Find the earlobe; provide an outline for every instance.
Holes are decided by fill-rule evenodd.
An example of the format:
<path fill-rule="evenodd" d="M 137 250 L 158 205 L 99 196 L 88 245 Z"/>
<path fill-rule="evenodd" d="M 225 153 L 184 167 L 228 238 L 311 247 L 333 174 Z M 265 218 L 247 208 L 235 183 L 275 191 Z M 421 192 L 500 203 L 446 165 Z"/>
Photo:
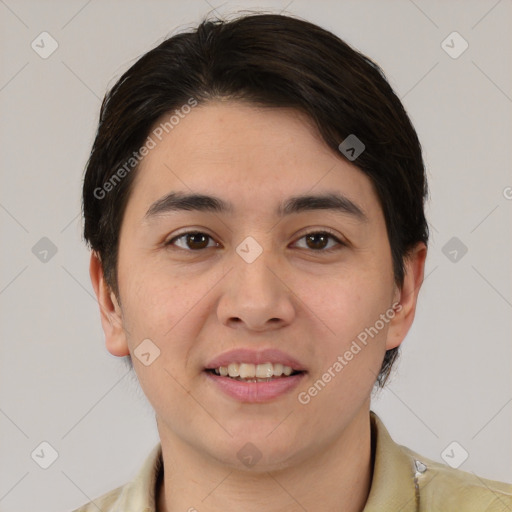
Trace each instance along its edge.
<path fill-rule="evenodd" d="M 399 289 L 394 307 L 395 315 L 390 324 L 386 344 L 386 351 L 395 348 L 401 344 L 410 328 L 414 319 L 419 291 L 423 282 L 425 262 L 427 251 L 426 245 L 421 241 L 412 249 L 406 258 L 405 263 L 403 286 Z"/>
<path fill-rule="evenodd" d="M 105 336 L 106 348 L 113 355 L 121 357 L 129 355 L 129 351 L 123 324 L 122 312 L 115 295 L 108 285 L 105 280 L 102 263 L 96 252 L 92 250 L 91 254 L 89 270 L 91 280 L 97 299 L 99 306 L 102 326 Z"/>

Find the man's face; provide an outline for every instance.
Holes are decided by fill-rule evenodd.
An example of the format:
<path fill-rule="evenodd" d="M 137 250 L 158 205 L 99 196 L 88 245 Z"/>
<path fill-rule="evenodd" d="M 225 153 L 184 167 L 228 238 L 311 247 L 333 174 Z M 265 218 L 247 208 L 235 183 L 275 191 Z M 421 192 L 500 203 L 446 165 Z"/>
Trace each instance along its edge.
<path fill-rule="evenodd" d="M 108 337 L 106 346 L 129 349 L 140 384 L 155 410 L 161 437 L 181 441 L 209 458 L 242 468 L 239 450 L 250 441 L 263 456 L 257 467 L 268 468 L 295 463 L 333 443 L 367 403 L 396 321 L 391 306 L 401 295 L 394 283 L 391 254 L 383 214 L 370 181 L 357 167 L 329 150 L 305 117 L 293 110 L 262 108 L 243 103 L 216 102 L 194 108 L 146 155 L 135 179 L 121 228 L 118 265 L 121 331 Z M 280 370 L 279 363 L 301 370 L 297 375 L 276 377 L 268 382 L 247 382 L 216 374 L 214 360 L 237 348 L 249 352 L 229 355 L 221 366 L 248 364 L 243 371 L 252 372 L 251 363 L 276 363 L 259 367 L 260 372 Z M 212 195 L 232 205 L 232 211 L 173 210 L 161 199 L 172 193 Z M 341 209 L 300 208 L 278 215 L 278 208 L 296 195 L 339 195 L 346 199 Z M 147 339 L 141 360 L 133 352 Z M 156 354 L 155 345 L 161 353 L 149 366 L 143 365 Z M 190 231 L 196 235 L 176 238 Z M 343 357 L 350 350 L 352 358 Z"/>

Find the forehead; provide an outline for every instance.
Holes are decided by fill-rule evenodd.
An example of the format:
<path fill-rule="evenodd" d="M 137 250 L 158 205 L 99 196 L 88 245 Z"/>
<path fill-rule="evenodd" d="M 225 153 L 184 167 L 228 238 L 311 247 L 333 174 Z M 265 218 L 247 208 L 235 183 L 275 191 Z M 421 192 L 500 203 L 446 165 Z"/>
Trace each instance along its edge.
<path fill-rule="evenodd" d="M 141 162 L 133 187 L 131 200 L 143 207 L 174 190 L 190 193 L 208 193 L 223 197 L 235 205 L 235 209 L 258 209 L 263 203 L 280 202 L 285 197 L 312 192 L 338 192 L 358 200 L 364 211 L 376 200 L 370 180 L 354 165 L 333 152 L 321 138 L 312 122 L 303 114 L 293 109 L 260 107 L 248 103 L 216 101 L 195 107 L 159 136 L 161 141 L 151 134 L 170 116 L 163 116 L 154 126 L 150 134 L 156 143 Z"/>

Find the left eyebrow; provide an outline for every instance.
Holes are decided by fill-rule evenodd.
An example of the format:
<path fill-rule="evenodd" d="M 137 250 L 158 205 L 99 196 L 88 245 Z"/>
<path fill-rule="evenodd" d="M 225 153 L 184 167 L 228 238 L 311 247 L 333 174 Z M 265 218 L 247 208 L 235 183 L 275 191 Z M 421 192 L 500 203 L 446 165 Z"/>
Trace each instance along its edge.
<path fill-rule="evenodd" d="M 337 193 L 328 193 L 317 195 L 304 195 L 292 196 L 281 203 L 276 210 L 276 216 L 282 217 L 307 211 L 322 210 L 329 210 L 333 212 L 352 216 L 363 222 L 367 222 L 368 218 L 360 207 L 344 195 Z M 233 214 L 235 209 L 233 204 L 218 197 L 202 194 L 190 194 L 182 192 L 174 191 L 152 203 L 144 217 L 149 219 L 153 217 L 175 211 L 192 211 L 209 212 L 223 214 Z"/>

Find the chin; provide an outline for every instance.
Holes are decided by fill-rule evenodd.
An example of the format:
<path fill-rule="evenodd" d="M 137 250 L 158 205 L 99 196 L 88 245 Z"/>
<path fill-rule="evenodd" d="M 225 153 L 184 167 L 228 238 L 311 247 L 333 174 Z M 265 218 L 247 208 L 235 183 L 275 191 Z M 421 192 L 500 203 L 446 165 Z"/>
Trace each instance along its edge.
<path fill-rule="evenodd" d="M 240 431 L 231 438 L 227 435 L 208 446 L 198 447 L 211 455 L 217 462 L 233 469 L 256 473 L 286 469 L 296 464 L 304 447 L 292 442 L 294 438 L 288 430 L 284 429 L 277 435 L 277 429 L 272 432 L 279 422 L 274 422 L 271 429 L 264 428 L 259 432 L 252 432 L 249 425 L 240 425 Z M 303 438 L 300 445 L 304 443 Z"/>

